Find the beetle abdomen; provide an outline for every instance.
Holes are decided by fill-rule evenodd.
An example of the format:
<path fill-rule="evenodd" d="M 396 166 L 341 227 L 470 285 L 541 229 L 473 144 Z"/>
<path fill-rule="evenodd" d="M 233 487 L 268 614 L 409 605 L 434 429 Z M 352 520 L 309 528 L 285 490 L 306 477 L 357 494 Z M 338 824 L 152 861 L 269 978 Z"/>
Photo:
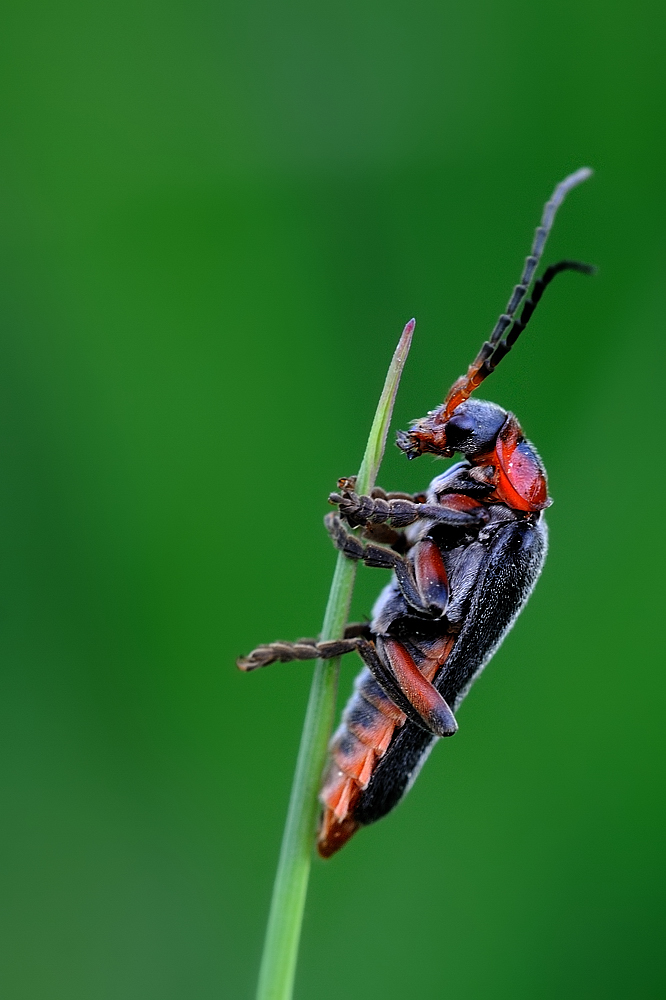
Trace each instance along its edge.
<path fill-rule="evenodd" d="M 344 711 L 340 725 L 329 745 L 329 763 L 320 797 L 325 809 L 318 840 L 319 853 L 325 858 L 338 850 L 360 825 L 352 817 L 355 806 L 362 791 L 367 788 L 378 760 L 387 752 L 396 728 L 404 724 L 406 717 L 385 694 L 366 668 L 357 676 L 354 692 Z"/>

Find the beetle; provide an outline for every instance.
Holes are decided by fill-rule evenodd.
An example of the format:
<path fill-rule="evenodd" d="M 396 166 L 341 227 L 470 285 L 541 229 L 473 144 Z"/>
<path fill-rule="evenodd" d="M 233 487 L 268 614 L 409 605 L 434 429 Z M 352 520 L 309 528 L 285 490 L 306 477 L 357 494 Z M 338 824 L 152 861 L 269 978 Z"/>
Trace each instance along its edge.
<path fill-rule="evenodd" d="M 511 349 L 527 325 L 548 284 L 559 274 L 568 270 L 591 274 L 593 266 L 569 259 L 549 266 L 530 288 L 557 210 L 570 190 L 592 175 L 583 167 L 560 182 L 545 207 L 520 279 L 492 332 L 465 374 L 455 381 L 442 404 L 397 435 L 397 444 L 410 460 L 426 453 L 446 458 L 460 452 L 462 459 L 434 478 L 425 493 L 411 495 L 374 489 L 369 497 L 355 493 L 355 478 L 341 479 L 328 500 L 338 508 L 324 519 L 334 545 L 351 559 L 393 571 L 391 580 L 378 596 L 370 622 L 347 626 L 343 639 L 324 642 L 310 639 L 261 645 L 237 663 L 246 672 L 276 661 L 330 658 L 357 650 L 364 663 L 331 744 L 321 790 L 322 813 L 317 846 L 321 857 L 331 857 L 360 828 L 385 816 L 407 793 L 436 741 L 457 732 L 456 712 L 469 689 L 502 642 L 531 593 L 542 570 L 548 546 L 544 509 L 550 506 L 545 468 L 534 446 L 525 437 L 516 417 L 496 404 L 470 397 Z M 363 527 L 362 539 L 352 531 Z"/>

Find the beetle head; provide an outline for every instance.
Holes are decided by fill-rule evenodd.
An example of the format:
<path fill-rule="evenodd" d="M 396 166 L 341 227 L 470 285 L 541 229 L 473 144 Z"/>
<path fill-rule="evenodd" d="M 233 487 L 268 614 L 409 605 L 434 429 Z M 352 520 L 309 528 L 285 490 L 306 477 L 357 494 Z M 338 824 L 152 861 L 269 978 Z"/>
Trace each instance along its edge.
<path fill-rule="evenodd" d="M 458 405 L 447 420 L 447 408 L 445 404 L 428 413 L 426 417 L 413 422 L 410 432 L 398 431 L 397 445 L 411 459 L 428 452 L 444 457 L 449 457 L 458 452 L 470 457 L 493 450 L 499 432 L 507 418 L 507 412 L 497 405 L 484 400 L 468 399 Z"/>

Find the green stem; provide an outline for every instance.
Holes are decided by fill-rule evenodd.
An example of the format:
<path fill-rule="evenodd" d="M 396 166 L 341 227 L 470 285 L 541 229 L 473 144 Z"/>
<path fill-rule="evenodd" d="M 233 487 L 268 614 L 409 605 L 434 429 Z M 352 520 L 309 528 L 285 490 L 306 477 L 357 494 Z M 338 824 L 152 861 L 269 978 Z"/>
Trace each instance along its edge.
<path fill-rule="evenodd" d="M 318 813 L 318 792 L 334 717 L 340 658 L 331 661 L 317 660 L 306 713 L 273 892 L 259 977 L 257 1000 L 289 1000 L 292 996 L 302 921 Z M 415 321 L 411 320 L 404 330 L 393 357 L 371 429 L 356 485 L 357 492 L 368 494 L 374 485 L 382 458 L 398 386 L 411 344 Z M 327 605 L 321 636 L 323 641 L 342 637 L 348 616 L 357 565 L 339 552 Z"/>

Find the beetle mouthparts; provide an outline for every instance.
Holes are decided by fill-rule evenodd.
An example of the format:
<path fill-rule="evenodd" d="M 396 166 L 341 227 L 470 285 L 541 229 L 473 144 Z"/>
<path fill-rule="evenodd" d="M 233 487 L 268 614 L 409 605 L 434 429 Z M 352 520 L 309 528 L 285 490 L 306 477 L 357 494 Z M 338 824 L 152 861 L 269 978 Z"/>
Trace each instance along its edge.
<path fill-rule="evenodd" d="M 422 454 L 420 443 L 417 436 L 410 432 L 398 430 L 396 437 L 396 446 L 403 451 L 410 460 L 415 458 Z"/>
<path fill-rule="evenodd" d="M 428 413 L 424 418 L 413 421 L 410 431 L 399 431 L 397 435 L 397 445 L 411 460 L 425 453 L 430 453 L 444 457 L 450 457 L 453 453 L 447 442 L 444 415 L 445 407 L 443 405 Z"/>

